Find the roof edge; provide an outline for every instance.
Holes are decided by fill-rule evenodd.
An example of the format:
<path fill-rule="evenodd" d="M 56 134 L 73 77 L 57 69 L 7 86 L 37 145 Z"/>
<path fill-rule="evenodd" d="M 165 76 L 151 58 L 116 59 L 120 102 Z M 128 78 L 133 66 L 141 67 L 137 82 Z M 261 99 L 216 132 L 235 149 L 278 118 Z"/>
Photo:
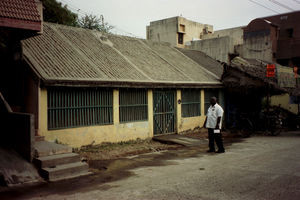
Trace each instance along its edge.
<path fill-rule="evenodd" d="M 42 25 L 41 21 L 34 21 L 26 20 L 16 19 L 4 17 L 0 17 L 0 26 L 11 28 L 15 28 L 29 30 L 40 32 L 42 27 Z"/>
<path fill-rule="evenodd" d="M 219 82 L 205 82 L 201 83 L 193 82 L 156 82 L 134 81 L 82 81 L 58 80 L 42 80 L 42 85 L 47 87 L 50 86 L 56 86 L 77 87 L 114 87 L 112 88 L 119 87 L 123 87 L 152 88 L 208 88 L 206 87 L 215 88 L 223 88 L 223 83 Z"/>

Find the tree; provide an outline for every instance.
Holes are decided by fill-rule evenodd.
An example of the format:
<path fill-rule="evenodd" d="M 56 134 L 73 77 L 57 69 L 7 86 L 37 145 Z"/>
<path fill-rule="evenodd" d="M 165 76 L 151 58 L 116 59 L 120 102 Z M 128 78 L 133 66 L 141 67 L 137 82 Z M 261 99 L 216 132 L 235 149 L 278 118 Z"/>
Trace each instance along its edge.
<path fill-rule="evenodd" d="M 43 15 L 44 21 L 62 24 L 72 26 L 77 26 L 78 24 L 78 15 L 74 13 L 67 8 L 67 5 L 64 6 L 60 3 L 55 0 L 41 0 L 43 4 L 44 9 L 43 11 Z"/>
<path fill-rule="evenodd" d="M 104 22 L 104 18 L 101 14 L 99 18 L 95 15 L 89 14 L 91 15 L 86 15 L 78 19 L 78 15 L 69 10 L 66 4 L 64 7 L 63 5 L 55 0 L 41 0 L 43 4 L 44 8 L 43 15 L 44 21 L 72 26 L 86 28 L 96 30 L 107 33 L 109 33 L 112 28 L 113 30 L 113 26 L 109 25 L 108 23 Z"/>
<path fill-rule="evenodd" d="M 96 30 L 106 33 L 109 33 L 114 27 L 110 25 L 106 22 L 105 23 L 103 15 L 100 15 L 99 19 L 96 15 L 89 14 L 91 15 L 86 15 L 82 17 L 78 20 L 78 24 L 80 27 L 89 29 Z"/>

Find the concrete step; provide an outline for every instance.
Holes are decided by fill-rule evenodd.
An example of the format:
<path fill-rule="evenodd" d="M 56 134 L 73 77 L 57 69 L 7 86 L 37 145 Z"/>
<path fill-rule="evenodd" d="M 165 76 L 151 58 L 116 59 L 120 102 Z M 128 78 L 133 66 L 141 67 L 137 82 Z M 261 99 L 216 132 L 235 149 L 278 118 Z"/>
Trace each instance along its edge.
<path fill-rule="evenodd" d="M 72 163 L 80 161 L 80 159 L 79 154 L 73 153 L 67 153 L 63 154 L 60 154 L 47 156 L 36 158 L 34 160 L 34 164 L 39 168 L 47 168 L 47 167 L 51 168 L 56 166 L 59 165 L 65 164 Z"/>
<path fill-rule="evenodd" d="M 72 148 L 65 145 L 57 144 L 53 142 L 43 141 L 37 141 L 39 142 L 35 142 L 34 148 L 35 146 L 36 157 L 41 157 L 53 155 L 68 153 L 70 153 L 72 152 Z"/>
<path fill-rule="evenodd" d="M 77 173 L 73 175 L 59 177 L 57 178 L 53 178 L 49 181 L 53 182 L 61 180 L 64 180 L 73 178 L 77 178 L 77 177 L 90 175 L 93 173 L 91 172 L 87 171 L 85 172 Z"/>
<path fill-rule="evenodd" d="M 58 166 L 51 168 L 53 167 L 42 168 L 40 174 L 41 172 L 42 177 L 50 181 L 55 181 L 70 178 L 85 175 L 89 174 L 88 169 L 88 164 L 86 163 L 80 162 L 77 162 L 73 163 L 66 164 L 60 165 L 56 165 Z"/>

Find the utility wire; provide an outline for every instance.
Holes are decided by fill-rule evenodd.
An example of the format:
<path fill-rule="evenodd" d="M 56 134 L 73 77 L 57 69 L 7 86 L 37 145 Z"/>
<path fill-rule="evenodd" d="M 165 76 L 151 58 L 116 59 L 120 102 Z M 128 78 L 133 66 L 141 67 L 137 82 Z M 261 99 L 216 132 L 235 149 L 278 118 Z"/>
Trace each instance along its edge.
<path fill-rule="evenodd" d="M 251 2 L 262 7 L 271 11 L 275 13 L 280 14 L 280 13 L 266 6 L 264 6 L 264 5 L 254 1 L 252 0 L 248 0 Z"/>
<path fill-rule="evenodd" d="M 294 0 L 293 1 L 295 2 L 299 4 L 300 4 L 300 1 Z"/>
<path fill-rule="evenodd" d="M 268 0 L 271 2 L 284 8 L 291 11 L 293 11 L 295 10 L 277 1 L 273 0 Z"/>

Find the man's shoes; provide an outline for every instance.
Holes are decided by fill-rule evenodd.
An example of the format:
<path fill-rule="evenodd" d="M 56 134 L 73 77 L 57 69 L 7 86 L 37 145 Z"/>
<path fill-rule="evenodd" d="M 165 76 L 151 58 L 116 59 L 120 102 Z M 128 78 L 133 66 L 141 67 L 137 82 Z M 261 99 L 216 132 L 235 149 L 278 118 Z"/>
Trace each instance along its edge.
<path fill-rule="evenodd" d="M 207 150 L 207 153 L 214 153 L 216 151 L 214 150 Z"/>
<path fill-rule="evenodd" d="M 216 153 L 225 153 L 225 150 L 221 151 L 217 150 L 219 151 L 216 151 Z"/>

